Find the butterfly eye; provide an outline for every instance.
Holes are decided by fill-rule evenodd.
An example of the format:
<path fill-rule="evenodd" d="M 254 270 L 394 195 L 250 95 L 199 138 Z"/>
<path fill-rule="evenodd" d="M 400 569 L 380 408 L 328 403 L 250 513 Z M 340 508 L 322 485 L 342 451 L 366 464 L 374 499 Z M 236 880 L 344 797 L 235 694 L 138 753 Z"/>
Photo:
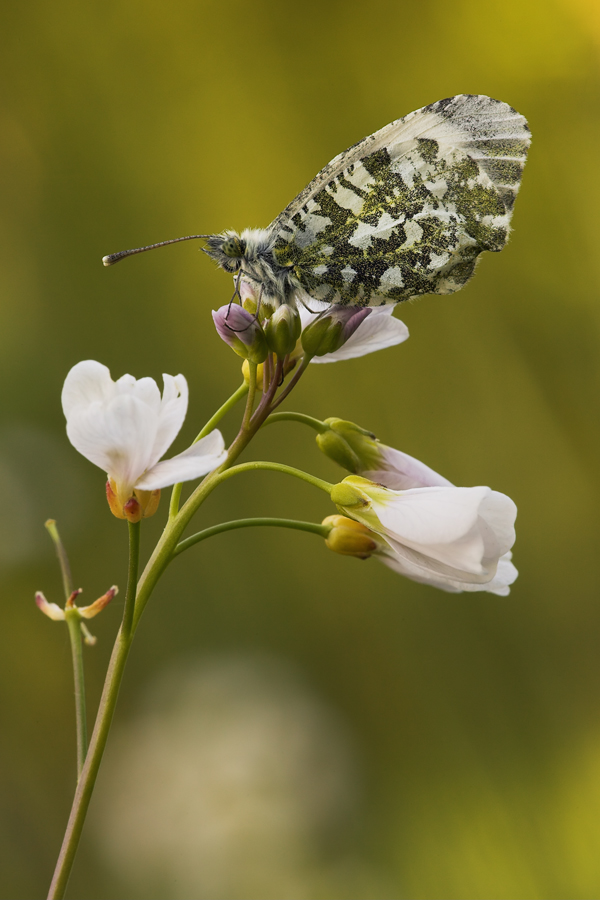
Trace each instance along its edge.
<path fill-rule="evenodd" d="M 238 258 L 244 255 L 246 248 L 246 242 L 239 238 L 235 237 L 236 238 L 229 238 L 222 243 L 222 251 L 227 257 L 234 258 Z"/>

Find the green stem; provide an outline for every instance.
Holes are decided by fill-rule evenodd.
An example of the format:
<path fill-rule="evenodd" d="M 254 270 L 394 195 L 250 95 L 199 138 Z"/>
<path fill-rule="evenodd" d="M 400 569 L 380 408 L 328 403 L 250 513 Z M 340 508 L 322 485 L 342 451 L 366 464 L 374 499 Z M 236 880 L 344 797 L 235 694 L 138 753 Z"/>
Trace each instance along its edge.
<path fill-rule="evenodd" d="M 193 443 L 195 443 L 212 431 L 221 420 L 248 392 L 249 388 L 248 384 L 244 381 L 240 386 L 225 402 L 208 421 L 195 439 Z"/>
<path fill-rule="evenodd" d="M 87 752 L 87 721 L 85 687 L 82 645 L 82 632 L 79 612 L 75 609 L 65 609 L 65 616 L 68 628 L 71 646 L 74 678 L 77 748 L 77 775 L 78 781 L 81 776 Z"/>
<path fill-rule="evenodd" d="M 279 463 L 268 461 L 251 461 L 227 469 L 220 474 L 219 481 L 224 481 L 233 476 L 248 471 L 261 470 L 276 471 L 281 473 L 290 475 L 306 482 L 330 494 L 334 485 L 317 477 L 298 469 Z"/>
<path fill-rule="evenodd" d="M 68 602 L 72 596 L 73 590 L 72 578 L 67 554 L 59 534 L 55 519 L 50 519 L 44 524 L 55 546 L 60 566 L 67 605 L 65 609 L 65 617 L 68 628 L 72 654 L 75 704 L 76 735 L 77 753 L 77 777 L 80 778 L 87 751 L 87 722 L 85 684 L 82 643 L 81 618 L 77 610 L 69 607 Z"/>
<path fill-rule="evenodd" d="M 229 468 L 242 452 L 270 413 L 273 398 L 282 369 L 282 364 L 278 361 L 273 379 L 247 426 L 242 428 L 228 450 L 227 460 L 219 467 L 208 474 L 187 500 L 177 514 L 169 520 L 142 574 L 139 585 L 132 628 L 135 632 L 146 604 L 158 579 L 169 563 L 181 535 L 198 508 L 221 482 L 222 476 L 227 479 Z M 316 479 L 312 482 L 329 492 L 332 486 Z M 287 468 L 272 464 L 280 472 Z M 287 467 L 291 473 L 296 474 L 298 470 L 292 470 Z M 260 468 L 262 464 L 255 464 L 254 468 Z M 270 464 L 265 463 L 262 467 L 268 468 Z M 310 476 L 305 476 L 303 480 L 310 480 Z M 303 477 L 305 473 L 300 473 L 299 477 Z"/>
<path fill-rule="evenodd" d="M 125 636 L 129 637 L 131 633 L 135 605 L 138 576 L 140 545 L 140 534 L 141 522 L 135 523 L 129 523 L 129 564 L 127 588 L 126 592 L 122 625 L 122 629 Z"/>
<path fill-rule="evenodd" d="M 139 559 L 140 523 L 134 524 L 129 523 L 130 551 L 127 590 L 122 624 L 113 649 L 95 724 L 87 754 L 81 770 L 69 820 L 48 896 L 48 900 L 61 900 L 65 892 L 108 736 L 126 663 L 133 637 L 133 616 L 135 607 L 137 574 Z M 71 633 L 68 609 L 66 615 Z M 79 733 L 78 729 L 78 760 L 79 756 Z"/>
<path fill-rule="evenodd" d="M 241 386 L 234 392 L 206 423 L 196 438 L 193 443 L 197 442 L 211 432 L 221 420 L 248 392 L 249 386 L 244 381 Z M 183 483 L 178 483 L 173 486 L 170 503 L 169 518 L 173 518 L 178 513 Z"/>
<path fill-rule="evenodd" d="M 324 433 L 330 430 L 330 427 L 320 420 L 305 414 L 291 411 L 271 413 L 265 421 L 263 427 L 272 424 L 283 421 L 295 421 L 307 425 L 320 433 Z"/>
<path fill-rule="evenodd" d="M 51 519 L 46 521 L 45 526 L 48 531 L 55 546 L 61 570 L 65 595 L 67 601 L 73 592 L 72 580 L 69 562 L 66 552 L 58 531 L 55 520 Z"/>
<path fill-rule="evenodd" d="M 62 900 L 65 892 L 98 772 L 108 736 L 131 643 L 132 637 L 126 638 L 120 629 L 111 658 L 88 753 L 78 782 L 71 813 L 47 900 Z"/>
<path fill-rule="evenodd" d="M 262 517 L 249 518 L 234 520 L 210 527 L 189 537 L 177 545 L 172 553 L 174 557 L 192 546 L 218 534 L 242 528 L 255 527 L 280 527 L 312 533 L 326 538 L 333 526 L 282 518 Z"/>

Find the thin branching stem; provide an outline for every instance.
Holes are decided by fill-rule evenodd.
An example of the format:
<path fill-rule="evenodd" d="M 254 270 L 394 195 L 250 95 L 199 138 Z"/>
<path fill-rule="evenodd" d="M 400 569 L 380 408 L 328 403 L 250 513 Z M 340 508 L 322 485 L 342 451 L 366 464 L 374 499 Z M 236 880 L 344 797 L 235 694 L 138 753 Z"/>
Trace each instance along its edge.
<path fill-rule="evenodd" d="M 173 552 L 173 557 L 197 544 L 213 536 L 234 530 L 252 527 L 276 527 L 304 531 L 326 538 L 331 530 L 332 525 L 323 525 L 316 523 L 282 518 L 264 517 L 251 517 L 222 523 L 205 529 L 187 538 L 178 544 Z"/>

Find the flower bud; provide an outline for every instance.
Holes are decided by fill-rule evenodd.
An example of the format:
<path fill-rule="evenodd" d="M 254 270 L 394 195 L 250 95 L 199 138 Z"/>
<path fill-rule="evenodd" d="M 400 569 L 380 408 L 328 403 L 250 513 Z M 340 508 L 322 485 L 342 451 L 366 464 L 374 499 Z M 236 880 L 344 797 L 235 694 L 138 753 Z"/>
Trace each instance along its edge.
<path fill-rule="evenodd" d="M 301 337 L 302 346 L 305 352 L 309 357 L 320 356 L 335 352 L 342 347 L 368 315 L 372 312 L 371 308 L 361 308 L 333 305 L 322 313 L 305 327 Z"/>
<path fill-rule="evenodd" d="M 240 298 L 242 306 L 252 315 L 255 316 L 258 305 L 258 294 L 253 285 L 248 282 L 243 280 L 238 282 L 238 276 L 234 275 L 234 284 L 237 284 Z"/>
<path fill-rule="evenodd" d="M 259 391 L 262 391 L 263 387 L 263 383 L 264 367 L 262 363 L 257 366 L 256 377 L 256 386 Z M 244 360 L 242 367 L 242 373 L 245 383 L 249 385 L 250 379 L 250 369 L 248 360 Z"/>
<path fill-rule="evenodd" d="M 230 304 L 212 312 L 213 319 L 219 336 L 241 357 L 255 363 L 262 363 L 268 355 L 268 348 L 264 332 L 258 320 L 245 309 L 235 304 Z"/>
<path fill-rule="evenodd" d="M 283 358 L 293 351 L 296 345 L 302 329 L 300 314 L 295 307 L 283 303 L 275 312 L 268 322 L 265 329 L 266 337 L 269 348 L 281 358 Z"/>
<path fill-rule="evenodd" d="M 370 530 L 379 533 L 380 529 L 380 521 L 373 508 L 375 503 L 385 504 L 394 493 L 366 479 L 355 475 L 349 475 L 342 482 L 333 486 L 330 493 L 330 497 L 341 513 L 359 521 Z"/>
<path fill-rule="evenodd" d="M 333 486 L 330 495 L 332 501 L 336 506 L 350 509 L 359 508 L 366 508 L 370 506 L 370 500 L 368 495 L 345 479 L 344 481 Z"/>
<path fill-rule="evenodd" d="M 260 295 L 259 291 L 247 281 L 242 280 L 239 284 L 239 293 L 242 306 L 254 317 L 259 312 L 261 319 L 270 318 L 274 313 L 276 309 L 275 305 L 270 299 Z M 237 276 L 234 276 L 234 283 L 237 283 Z M 259 306 L 259 296 L 260 298 L 260 309 Z"/>
<path fill-rule="evenodd" d="M 344 468 L 354 473 L 358 471 L 359 461 L 357 456 L 352 449 L 348 442 L 342 437 L 331 430 L 329 430 L 317 435 L 316 440 L 318 446 L 320 450 Z"/>
<path fill-rule="evenodd" d="M 323 520 L 323 524 L 332 526 L 325 543 L 329 549 L 340 554 L 354 556 L 361 559 L 366 559 L 374 552 L 378 550 L 379 545 L 376 539 L 376 535 L 365 526 L 360 523 L 341 515 L 332 515 Z"/>
<path fill-rule="evenodd" d="M 332 417 L 324 421 L 330 428 L 315 438 L 319 449 L 336 462 L 343 467 L 354 473 L 358 473 L 370 469 L 375 469 L 381 455 L 374 435 L 351 422 Z"/>

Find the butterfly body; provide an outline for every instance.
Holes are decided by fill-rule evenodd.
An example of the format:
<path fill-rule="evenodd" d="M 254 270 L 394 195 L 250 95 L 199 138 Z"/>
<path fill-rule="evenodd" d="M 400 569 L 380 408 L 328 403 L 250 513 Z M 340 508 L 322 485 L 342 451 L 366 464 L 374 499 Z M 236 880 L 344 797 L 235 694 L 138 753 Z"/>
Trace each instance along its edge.
<path fill-rule="evenodd" d="M 395 303 L 426 293 L 449 294 L 461 288 L 473 274 L 478 257 L 485 250 L 496 252 L 504 247 L 509 234 L 512 211 L 531 138 L 525 118 L 508 105 L 481 95 L 458 95 L 420 109 L 388 125 L 334 158 L 267 229 L 251 229 L 208 236 L 205 251 L 223 268 L 256 286 L 265 300 L 276 305 L 314 300 L 346 306 L 374 306 Z"/>

